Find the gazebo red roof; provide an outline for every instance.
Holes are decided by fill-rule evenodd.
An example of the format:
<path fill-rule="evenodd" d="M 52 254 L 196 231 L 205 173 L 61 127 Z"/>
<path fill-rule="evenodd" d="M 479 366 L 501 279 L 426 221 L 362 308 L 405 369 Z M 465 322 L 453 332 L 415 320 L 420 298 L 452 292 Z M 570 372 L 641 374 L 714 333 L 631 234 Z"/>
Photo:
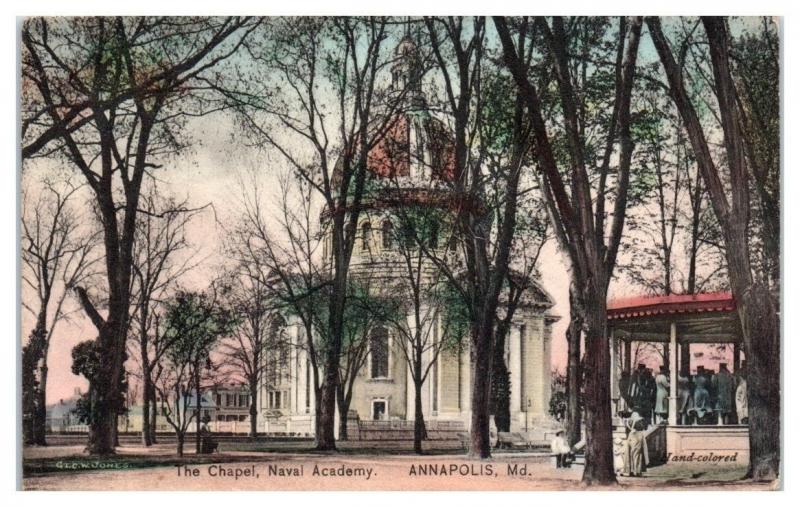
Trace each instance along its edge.
<path fill-rule="evenodd" d="M 701 313 L 712 312 L 729 312 L 734 311 L 736 307 L 733 295 L 728 292 L 685 295 L 675 295 L 648 297 L 638 297 L 610 300 L 607 305 L 607 319 L 612 320 L 675 314 Z"/>

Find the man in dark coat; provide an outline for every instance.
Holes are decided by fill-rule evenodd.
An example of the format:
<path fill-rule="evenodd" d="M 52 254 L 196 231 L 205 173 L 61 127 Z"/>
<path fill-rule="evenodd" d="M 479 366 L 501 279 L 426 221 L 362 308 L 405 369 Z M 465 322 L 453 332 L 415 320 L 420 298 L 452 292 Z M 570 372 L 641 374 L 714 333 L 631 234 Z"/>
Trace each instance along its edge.
<path fill-rule="evenodd" d="M 716 393 L 716 404 L 715 408 L 718 412 L 723 424 L 731 424 L 731 415 L 734 410 L 734 399 L 735 383 L 733 375 L 728 371 L 726 363 L 720 363 L 719 368 L 719 372 L 713 377 L 712 382 L 713 389 Z"/>

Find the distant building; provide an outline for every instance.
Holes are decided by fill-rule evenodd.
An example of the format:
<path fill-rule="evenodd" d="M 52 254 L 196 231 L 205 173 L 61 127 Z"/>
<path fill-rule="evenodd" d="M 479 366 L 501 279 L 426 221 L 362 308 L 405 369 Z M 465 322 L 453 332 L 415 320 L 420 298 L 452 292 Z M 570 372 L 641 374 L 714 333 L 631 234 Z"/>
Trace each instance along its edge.
<path fill-rule="evenodd" d="M 143 407 L 139 404 L 135 404 L 127 408 L 127 412 L 121 415 L 118 420 L 118 430 L 121 432 L 132 433 L 141 432 L 143 429 Z M 170 432 L 174 430 L 168 423 L 166 419 L 162 414 L 159 408 L 157 409 L 156 422 L 156 432 Z"/>
<path fill-rule="evenodd" d="M 57 403 L 47 406 L 46 411 L 46 431 L 53 433 L 76 432 L 88 432 L 88 426 L 80 421 L 75 411 L 77 407 L 77 403 L 82 395 L 80 388 L 76 388 L 73 396 L 67 399 L 60 399 Z"/>
<path fill-rule="evenodd" d="M 212 388 L 208 394 L 214 400 L 216 407 L 216 414 L 210 425 L 211 431 L 242 433 L 249 431 L 250 421 L 249 409 L 250 403 L 250 395 L 248 387 L 243 384 L 225 384 Z"/>

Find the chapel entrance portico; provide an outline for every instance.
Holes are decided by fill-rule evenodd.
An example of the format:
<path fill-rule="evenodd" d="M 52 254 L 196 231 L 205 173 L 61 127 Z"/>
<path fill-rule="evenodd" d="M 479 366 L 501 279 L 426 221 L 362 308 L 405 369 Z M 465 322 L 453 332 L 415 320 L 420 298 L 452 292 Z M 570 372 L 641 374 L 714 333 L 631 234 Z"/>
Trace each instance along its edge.
<path fill-rule="evenodd" d="M 734 299 L 730 293 L 707 294 L 628 298 L 609 301 L 607 308 L 608 329 L 611 349 L 611 375 L 612 413 L 616 416 L 621 405 L 620 378 L 623 371 L 633 372 L 631 344 L 635 342 L 659 343 L 665 347 L 665 364 L 668 370 L 669 390 L 669 408 L 666 429 L 666 452 L 675 455 L 697 453 L 738 454 L 737 461 L 747 460 L 749 453 L 749 436 L 747 424 L 723 424 L 723 418 L 717 412 L 716 424 L 684 425 L 679 414 L 679 370 L 693 375 L 688 347 L 692 345 L 715 344 L 733 344 L 733 377 L 741 374 L 741 333 Z"/>

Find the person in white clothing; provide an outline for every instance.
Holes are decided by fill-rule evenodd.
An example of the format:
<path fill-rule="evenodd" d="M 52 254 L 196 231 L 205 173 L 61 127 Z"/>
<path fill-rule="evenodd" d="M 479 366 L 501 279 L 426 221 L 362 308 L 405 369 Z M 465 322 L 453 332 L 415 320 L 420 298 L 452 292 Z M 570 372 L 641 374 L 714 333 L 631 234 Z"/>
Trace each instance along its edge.
<path fill-rule="evenodd" d="M 563 430 L 558 430 L 551 442 L 551 452 L 556 456 L 556 468 L 569 468 L 570 465 L 571 449 L 567 441 Z"/>

